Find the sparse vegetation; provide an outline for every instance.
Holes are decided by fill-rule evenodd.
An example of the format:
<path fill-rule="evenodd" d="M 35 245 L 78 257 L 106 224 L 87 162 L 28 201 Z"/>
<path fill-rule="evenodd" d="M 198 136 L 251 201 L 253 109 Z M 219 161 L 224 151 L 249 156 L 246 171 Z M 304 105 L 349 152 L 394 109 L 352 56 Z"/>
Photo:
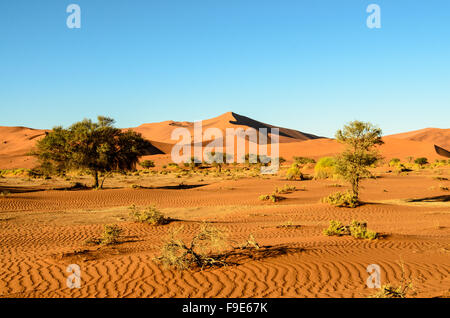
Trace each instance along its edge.
<path fill-rule="evenodd" d="M 360 205 L 361 204 L 358 198 L 351 191 L 348 191 L 344 192 L 339 192 L 333 193 L 328 196 L 323 198 L 321 201 L 324 203 L 328 203 L 335 206 L 339 207 L 343 207 L 354 208 Z"/>
<path fill-rule="evenodd" d="M 395 158 L 391 159 L 389 162 L 389 166 L 391 167 L 395 167 L 400 164 L 401 161 L 399 160 L 401 159 Z"/>
<path fill-rule="evenodd" d="M 314 164 L 317 162 L 314 159 L 305 157 L 294 156 L 293 159 L 295 164 L 296 163 L 302 165 L 312 163 L 310 164 Z"/>
<path fill-rule="evenodd" d="M 217 228 L 210 225 L 211 224 L 203 223 L 197 233 L 188 244 L 179 237 L 183 227 L 175 228 L 170 232 L 161 249 L 161 255 L 156 260 L 166 266 L 172 266 L 180 270 L 184 270 L 197 267 L 202 269 L 209 266 L 225 266 L 226 264 L 217 253 L 223 250 L 227 245 L 226 237 L 222 231 Z"/>
<path fill-rule="evenodd" d="M 350 225 L 349 227 L 350 235 L 354 237 L 354 238 L 363 239 L 367 239 L 372 240 L 378 238 L 378 233 L 367 229 L 367 223 L 365 222 L 361 222 L 353 220 Z"/>
<path fill-rule="evenodd" d="M 420 158 L 416 158 L 414 161 L 414 163 L 420 166 L 422 166 L 428 164 L 428 159 L 424 157 L 418 157 Z"/>
<path fill-rule="evenodd" d="M 331 220 L 328 228 L 324 230 L 324 232 L 323 233 L 328 236 L 338 236 L 349 235 L 349 232 L 348 227 L 347 227 L 340 222 L 339 221 Z"/>
<path fill-rule="evenodd" d="M 119 236 L 122 231 L 119 227 L 118 225 L 114 224 L 110 225 L 104 225 L 104 230 L 101 237 L 100 242 L 101 245 L 110 245 L 118 243 Z"/>
<path fill-rule="evenodd" d="M 151 206 L 143 209 L 139 209 L 134 205 L 130 207 L 131 213 L 130 211 L 130 216 L 137 222 L 149 224 L 154 226 L 166 224 L 170 222 L 170 219 L 164 216 L 155 206 Z"/>
<path fill-rule="evenodd" d="M 155 165 L 154 161 L 150 160 L 145 160 L 141 162 L 140 161 L 140 165 L 144 168 L 146 169 L 150 168 L 155 167 Z"/>
<path fill-rule="evenodd" d="M 286 194 L 291 193 L 296 191 L 296 187 L 295 186 L 291 186 L 287 184 L 280 188 L 276 187 L 274 193 L 277 194 Z"/>
<path fill-rule="evenodd" d="M 407 280 L 405 272 L 403 263 L 400 263 L 402 274 L 401 278 L 400 285 L 394 286 L 391 284 L 382 285 L 378 292 L 368 297 L 373 298 L 407 298 L 410 294 L 412 297 L 415 293 L 413 285 L 411 280 Z"/>
<path fill-rule="evenodd" d="M 287 171 L 286 176 L 287 180 L 304 180 L 304 176 L 302 172 L 301 171 L 300 167 L 297 163 L 293 163 Z"/>
<path fill-rule="evenodd" d="M 266 194 L 268 195 L 263 195 L 259 196 L 259 200 L 264 201 L 272 201 L 273 203 L 278 202 L 286 198 L 277 195 L 275 194 Z"/>
<path fill-rule="evenodd" d="M 411 169 L 405 166 L 405 164 L 401 163 L 400 163 L 396 165 L 395 168 L 396 173 L 400 174 L 404 172 L 408 172 L 412 171 Z"/>
<path fill-rule="evenodd" d="M 358 239 L 367 239 L 371 240 L 375 239 L 379 237 L 378 233 L 367 229 L 367 222 L 361 222 L 354 220 L 349 225 L 345 225 L 338 221 L 331 220 L 328 228 L 324 230 L 324 234 L 328 236 L 344 236 L 348 235 Z"/>
<path fill-rule="evenodd" d="M 336 159 L 333 157 L 323 157 L 318 160 L 318 161 L 314 168 L 315 173 L 314 178 L 317 179 L 323 179 L 332 178 L 335 176 L 336 172 L 335 165 L 336 167 Z"/>

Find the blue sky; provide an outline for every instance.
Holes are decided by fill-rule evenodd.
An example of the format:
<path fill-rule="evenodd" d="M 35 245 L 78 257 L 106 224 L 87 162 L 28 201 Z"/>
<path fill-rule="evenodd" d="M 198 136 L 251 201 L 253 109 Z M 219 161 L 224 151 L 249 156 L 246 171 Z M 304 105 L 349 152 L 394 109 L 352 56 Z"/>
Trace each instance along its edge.
<path fill-rule="evenodd" d="M 380 126 L 386 134 L 430 127 L 449 128 L 450 108 L 450 2 L 446 0 L 413 1 L 311 0 L 177 0 L 139 1 L 72 0 L 36 1 L 0 1 L 0 125 L 48 128 L 61 124 L 65 126 L 86 117 L 93 118 L 100 114 L 115 118 L 119 127 L 132 127 L 142 123 L 169 120 L 196 120 L 209 118 L 230 111 L 269 123 L 329 137 L 346 122 L 357 119 L 371 122 Z M 73 2 L 81 7 L 81 29 L 69 29 L 66 25 L 66 7 Z M 366 7 L 373 2 L 381 7 L 381 29 L 368 29 Z"/>

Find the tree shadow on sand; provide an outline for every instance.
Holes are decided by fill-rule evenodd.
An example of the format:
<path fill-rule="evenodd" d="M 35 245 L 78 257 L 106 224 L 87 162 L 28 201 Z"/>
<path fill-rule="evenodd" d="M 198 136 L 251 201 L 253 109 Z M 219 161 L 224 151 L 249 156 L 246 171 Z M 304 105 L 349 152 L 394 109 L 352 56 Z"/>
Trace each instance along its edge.
<path fill-rule="evenodd" d="M 263 246 L 258 248 L 252 247 L 242 247 L 234 248 L 233 250 L 218 254 L 213 254 L 209 256 L 210 259 L 215 261 L 210 264 L 199 269 L 200 270 L 217 267 L 234 266 L 238 266 L 250 261 L 260 260 L 269 258 L 273 258 L 284 255 L 291 254 L 299 253 L 304 251 L 304 248 L 292 247 L 282 245 L 276 246 Z"/>
<path fill-rule="evenodd" d="M 428 197 L 416 199 L 409 199 L 405 201 L 407 202 L 450 202 L 450 195 L 439 195 L 441 196 Z"/>

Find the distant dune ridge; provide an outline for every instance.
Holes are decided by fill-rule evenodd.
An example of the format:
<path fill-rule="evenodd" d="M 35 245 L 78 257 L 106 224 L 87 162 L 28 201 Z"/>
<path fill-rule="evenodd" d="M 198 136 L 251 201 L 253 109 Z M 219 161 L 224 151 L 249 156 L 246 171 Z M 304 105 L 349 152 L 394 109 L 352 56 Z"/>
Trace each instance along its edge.
<path fill-rule="evenodd" d="M 292 129 L 280 127 L 268 124 L 231 112 L 227 112 L 217 117 L 202 121 L 203 131 L 209 128 L 219 128 L 225 137 L 226 128 L 253 128 L 257 129 L 266 128 L 269 133 L 271 128 L 279 128 L 279 155 L 289 161 L 294 156 L 304 156 L 316 158 L 338 154 L 342 149 L 342 145 L 332 139 L 322 137 Z M 435 153 L 434 144 L 446 149 L 450 149 L 450 129 L 426 128 L 419 130 L 386 136 L 382 139 L 386 142 L 380 149 L 381 154 L 388 159 L 395 157 L 403 159 L 409 156 L 418 157 L 426 157 L 431 160 L 444 158 Z M 35 159 L 26 155 L 31 150 L 38 139 L 43 137 L 48 130 L 22 127 L 12 127 L 0 126 L 0 169 L 19 168 L 32 168 L 36 163 Z M 153 148 L 148 151 L 147 155 L 169 155 L 173 146 L 177 141 L 171 139 L 171 134 L 174 129 L 180 127 L 186 128 L 190 131 L 193 143 L 194 122 L 178 122 L 170 120 L 156 123 L 147 123 L 131 129 L 141 134 L 152 143 Z M 211 141 L 203 140 L 203 147 Z"/>
<path fill-rule="evenodd" d="M 450 129 L 428 128 L 423 129 L 409 132 L 392 135 L 389 137 L 395 138 L 416 141 L 432 143 L 444 148 L 450 148 Z"/>

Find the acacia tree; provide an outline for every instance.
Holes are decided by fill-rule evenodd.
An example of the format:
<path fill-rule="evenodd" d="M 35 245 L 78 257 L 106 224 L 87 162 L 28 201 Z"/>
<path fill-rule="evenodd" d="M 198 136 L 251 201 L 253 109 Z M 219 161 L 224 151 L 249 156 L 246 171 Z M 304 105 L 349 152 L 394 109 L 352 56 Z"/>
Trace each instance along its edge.
<path fill-rule="evenodd" d="M 99 185 L 99 173 L 106 173 L 116 170 L 129 170 L 134 169 L 140 156 L 144 155 L 151 144 L 138 133 L 130 130 L 124 131 L 113 126 L 114 120 L 108 117 L 98 116 L 98 122 L 93 122 L 88 119 L 75 123 L 66 130 L 60 126 L 54 128 L 42 139 L 36 143 L 37 149 L 31 154 L 38 158 L 42 167 L 47 167 L 59 173 L 64 173 L 71 169 L 86 169 L 94 176 L 94 188 L 102 187 L 104 179 Z"/>
<path fill-rule="evenodd" d="M 337 157 L 336 166 L 336 172 L 352 185 L 352 195 L 357 199 L 359 198 L 359 189 L 360 181 L 364 178 L 370 177 L 372 173 L 367 169 L 381 159 L 375 148 L 377 146 L 383 144 L 382 137 L 382 130 L 367 122 L 356 121 L 352 121 L 341 130 L 338 130 L 335 136 L 337 141 L 346 145 L 345 150 Z"/>

